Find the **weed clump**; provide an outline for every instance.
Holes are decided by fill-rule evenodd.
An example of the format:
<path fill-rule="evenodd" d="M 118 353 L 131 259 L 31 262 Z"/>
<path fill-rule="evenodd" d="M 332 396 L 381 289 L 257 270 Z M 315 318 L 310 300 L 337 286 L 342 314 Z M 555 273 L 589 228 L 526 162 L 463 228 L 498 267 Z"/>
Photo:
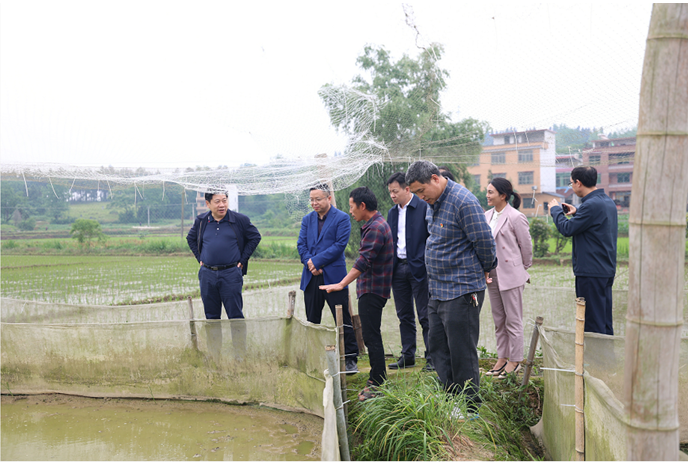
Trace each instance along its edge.
<path fill-rule="evenodd" d="M 470 414 L 461 395 L 451 397 L 445 393 L 435 375 L 416 371 L 389 376 L 388 381 L 380 387 L 382 396 L 354 405 L 350 408 L 350 429 L 353 435 L 352 455 L 355 460 L 525 460 L 542 458 L 542 450 L 528 429 L 539 421 L 541 414 L 542 381 L 538 377 L 522 388 L 517 378 L 509 376 L 505 379 L 481 378 L 480 393 L 483 403 L 477 414 Z M 359 378 L 349 381 L 349 388 L 356 387 Z M 457 419 L 459 413 L 474 419 Z"/>

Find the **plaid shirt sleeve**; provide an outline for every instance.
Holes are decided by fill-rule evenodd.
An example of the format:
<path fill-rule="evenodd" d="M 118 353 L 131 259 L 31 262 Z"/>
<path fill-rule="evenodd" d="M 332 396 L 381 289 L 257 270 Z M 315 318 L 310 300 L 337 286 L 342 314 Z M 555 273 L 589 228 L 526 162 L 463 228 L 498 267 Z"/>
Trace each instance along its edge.
<path fill-rule="evenodd" d="M 372 293 L 385 298 L 390 298 L 390 292 L 392 277 L 392 267 L 393 251 L 392 238 L 389 226 L 379 213 L 376 217 L 362 227 L 362 237 L 358 257 L 353 267 L 362 273 L 357 280 L 357 297 L 365 293 Z"/>
<path fill-rule="evenodd" d="M 495 245 L 490 228 L 485 217 L 485 213 L 477 201 L 468 201 L 459 211 L 459 225 L 464 229 L 467 239 L 471 242 L 476 255 L 484 271 L 488 272 L 497 266 L 497 261 Z"/>

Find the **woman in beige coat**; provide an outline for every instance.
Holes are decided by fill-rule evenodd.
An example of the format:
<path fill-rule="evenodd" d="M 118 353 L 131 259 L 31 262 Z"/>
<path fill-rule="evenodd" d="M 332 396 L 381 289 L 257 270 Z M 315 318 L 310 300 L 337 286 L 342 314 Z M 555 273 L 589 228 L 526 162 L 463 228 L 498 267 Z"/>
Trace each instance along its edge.
<path fill-rule="evenodd" d="M 513 372 L 519 372 L 523 358 L 523 350 L 522 297 L 525 283 L 529 281 L 527 270 L 532 264 L 532 244 L 528 222 L 524 214 L 517 210 L 521 203 L 521 196 L 514 191 L 511 183 L 503 178 L 494 178 L 487 188 L 488 205 L 494 207 L 485 213 L 495 241 L 498 260 L 498 266 L 489 273 L 488 290 L 496 333 L 498 360 L 493 369 L 485 374 L 501 377 Z M 512 197 L 512 205 L 508 204 Z"/>

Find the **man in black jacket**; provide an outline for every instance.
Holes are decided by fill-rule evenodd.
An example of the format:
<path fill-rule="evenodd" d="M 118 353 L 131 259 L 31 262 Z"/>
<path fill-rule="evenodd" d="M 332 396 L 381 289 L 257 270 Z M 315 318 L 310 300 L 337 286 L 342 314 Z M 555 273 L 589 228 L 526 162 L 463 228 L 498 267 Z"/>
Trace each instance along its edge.
<path fill-rule="evenodd" d="M 616 205 L 602 190 L 597 188 L 597 172 L 595 167 L 575 167 L 571 173 L 571 187 L 575 194 L 582 199 L 578 208 L 568 204 L 561 206 L 555 198 L 549 203 L 551 216 L 559 232 L 566 237 L 573 236 L 572 253 L 572 265 L 575 278 L 576 297 L 584 297 L 586 303 L 585 322 L 585 332 L 592 332 L 613 335 L 612 288 L 616 272 L 616 264 L 618 221 Z"/>
<path fill-rule="evenodd" d="M 242 292 L 243 278 L 247 271 L 248 261 L 261 240 L 261 236 L 257 229 L 245 215 L 229 210 L 227 193 L 205 193 L 205 199 L 209 211 L 196 217 L 195 221 L 187 237 L 188 244 L 200 265 L 199 278 L 201 295 L 203 302 L 206 319 L 220 319 L 223 304 L 229 319 L 244 317 L 242 310 L 243 306 Z"/>
<path fill-rule="evenodd" d="M 430 371 L 434 370 L 433 362 L 428 353 L 428 344 L 429 322 L 427 313 L 428 299 L 428 283 L 425 262 L 425 248 L 428 235 L 426 216 L 427 204 L 411 193 L 405 179 L 405 173 L 397 172 L 388 179 L 387 184 L 391 199 L 396 205 L 389 210 L 387 220 L 393 235 L 394 252 L 392 289 L 398 318 L 402 347 L 401 357 L 395 362 L 388 365 L 391 370 L 415 366 L 416 340 L 416 317 L 414 311 L 414 300 L 425 346 L 426 364 L 423 370 Z"/>

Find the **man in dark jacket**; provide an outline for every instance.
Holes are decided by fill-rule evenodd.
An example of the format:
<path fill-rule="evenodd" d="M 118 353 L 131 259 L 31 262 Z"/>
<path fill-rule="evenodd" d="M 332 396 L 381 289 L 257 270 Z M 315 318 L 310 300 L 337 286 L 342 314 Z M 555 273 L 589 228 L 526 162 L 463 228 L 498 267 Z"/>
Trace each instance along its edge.
<path fill-rule="evenodd" d="M 229 319 L 244 317 L 242 310 L 243 306 L 242 292 L 243 278 L 247 271 L 248 261 L 262 238 L 247 216 L 229 210 L 227 193 L 218 194 L 206 193 L 205 198 L 209 211 L 196 217 L 195 221 L 187 237 L 188 244 L 200 265 L 199 278 L 201 295 L 203 302 L 206 319 L 220 319 L 223 304 Z"/>
<path fill-rule="evenodd" d="M 405 173 L 397 172 L 388 179 L 387 184 L 391 199 L 396 205 L 389 210 L 387 220 L 392 233 L 395 250 L 393 262 L 393 275 L 392 288 L 399 325 L 402 349 L 399 359 L 388 366 L 391 370 L 414 366 L 417 341 L 416 317 L 414 311 L 414 301 L 416 301 L 416 310 L 424 341 L 426 362 L 424 369 L 428 371 L 434 370 L 433 364 L 428 352 L 428 340 L 429 324 L 427 311 L 428 303 L 428 283 L 425 262 L 425 249 L 428 232 L 426 221 L 427 204 L 411 193 L 405 179 Z"/>
<path fill-rule="evenodd" d="M 565 203 L 566 217 L 562 207 L 555 198 L 549 203 L 551 215 L 558 230 L 565 237 L 573 236 L 572 255 L 572 264 L 575 277 L 576 297 L 584 297 L 586 304 L 585 331 L 613 335 L 612 314 L 612 290 L 616 269 L 617 238 L 618 226 L 617 210 L 614 202 L 602 190 L 596 188 L 597 172 L 594 167 L 575 167 L 571 173 L 571 186 L 575 194 L 582 199 L 578 208 Z"/>

